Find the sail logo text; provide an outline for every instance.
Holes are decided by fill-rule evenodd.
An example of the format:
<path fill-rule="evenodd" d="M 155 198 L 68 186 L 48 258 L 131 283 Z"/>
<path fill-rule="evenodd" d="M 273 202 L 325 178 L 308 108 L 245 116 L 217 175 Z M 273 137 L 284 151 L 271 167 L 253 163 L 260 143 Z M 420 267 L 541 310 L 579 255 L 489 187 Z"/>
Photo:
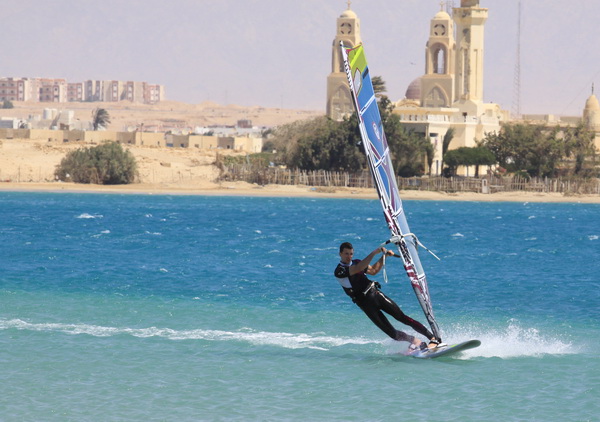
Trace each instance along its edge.
<path fill-rule="evenodd" d="M 378 128 L 375 122 L 372 123 L 373 129 L 378 140 L 381 140 L 381 136 Z"/>

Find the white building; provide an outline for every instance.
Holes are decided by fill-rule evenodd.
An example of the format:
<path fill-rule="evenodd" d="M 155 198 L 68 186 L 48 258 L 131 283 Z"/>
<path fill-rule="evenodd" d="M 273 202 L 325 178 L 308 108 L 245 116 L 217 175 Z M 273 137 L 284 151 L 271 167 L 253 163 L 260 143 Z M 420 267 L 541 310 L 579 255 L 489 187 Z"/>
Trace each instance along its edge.
<path fill-rule="evenodd" d="M 488 9 L 479 7 L 479 0 L 461 0 L 460 7 L 452 8 L 452 17 L 442 9 L 430 21 L 429 35 L 425 50 L 425 73 L 409 85 L 405 98 L 394 103 L 394 113 L 399 115 L 402 123 L 406 128 L 425 135 L 433 144 L 435 152 L 431 175 L 439 175 L 442 171 L 442 140 L 449 129 L 454 128 L 454 136 L 449 148 L 472 147 L 488 133 L 500 130 L 500 123 L 509 117 L 508 111 L 501 110 L 500 105 L 483 102 L 484 82 L 484 25 L 488 16 Z M 354 11 L 346 10 L 337 20 L 337 34 L 333 44 L 332 59 L 332 70 L 327 80 L 327 116 L 338 121 L 354 111 L 339 51 L 339 42 L 343 41 L 345 45 L 354 46 L 361 42 L 359 20 Z M 402 39 L 399 45 L 407 41 Z"/>

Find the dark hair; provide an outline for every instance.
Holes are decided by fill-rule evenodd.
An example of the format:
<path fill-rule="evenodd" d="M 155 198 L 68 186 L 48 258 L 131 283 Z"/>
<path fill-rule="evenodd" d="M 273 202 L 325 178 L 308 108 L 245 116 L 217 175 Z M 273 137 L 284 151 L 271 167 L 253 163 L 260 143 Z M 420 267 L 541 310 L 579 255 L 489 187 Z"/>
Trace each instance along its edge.
<path fill-rule="evenodd" d="M 352 244 L 349 242 L 345 242 L 340 245 L 339 252 L 342 253 L 344 249 L 354 249 Z"/>

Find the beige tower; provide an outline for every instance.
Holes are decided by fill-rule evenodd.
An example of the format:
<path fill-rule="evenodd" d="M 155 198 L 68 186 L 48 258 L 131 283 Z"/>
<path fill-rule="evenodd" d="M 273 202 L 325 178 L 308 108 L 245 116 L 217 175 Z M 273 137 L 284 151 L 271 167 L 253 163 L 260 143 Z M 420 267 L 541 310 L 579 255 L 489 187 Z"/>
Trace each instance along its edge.
<path fill-rule="evenodd" d="M 348 9 L 343 12 L 337 20 L 337 25 L 336 36 L 333 42 L 332 49 L 332 70 L 327 79 L 327 101 L 326 112 L 327 116 L 334 120 L 338 121 L 342 120 L 344 116 L 350 115 L 354 110 L 353 102 L 351 97 L 340 51 L 340 41 L 349 47 L 353 47 L 361 43 L 360 32 L 360 22 L 357 16 L 350 8 L 350 2 L 348 2 Z"/>
<path fill-rule="evenodd" d="M 592 86 L 592 92 L 591 96 L 587 99 L 583 113 L 583 121 L 586 126 L 594 135 L 594 141 L 596 149 L 600 152 L 600 105 L 598 100 L 594 93 L 594 90 Z"/>
<path fill-rule="evenodd" d="M 445 11 L 439 11 L 430 22 L 430 33 L 428 41 L 426 45 L 426 58 L 425 75 L 421 77 L 421 106 L 433 108 L 444 107 L 450 107 L 455 99 L 454 90 L 455 54 L 454 25 L 450 16 Z"/>
<path fill-rule="evenodd" d="M 461 7 L 453 9 L 453 14 L 454 20 L 457 25 L 456 56 L 456 99 L 460 102 L 472 102 L 477 103 L 483 101 L 483 78 L 484 34 L 484 25 L 488 16 L 488 9 L 479 7 L 479 0 L 461 0 Z"/>

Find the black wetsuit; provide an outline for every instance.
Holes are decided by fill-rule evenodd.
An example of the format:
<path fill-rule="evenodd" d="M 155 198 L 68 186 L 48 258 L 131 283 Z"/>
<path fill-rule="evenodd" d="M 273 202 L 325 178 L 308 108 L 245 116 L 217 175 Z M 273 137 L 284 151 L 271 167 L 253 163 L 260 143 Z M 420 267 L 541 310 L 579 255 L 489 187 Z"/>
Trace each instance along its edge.
<path fill-rule="evenodd" d="M 350 266 L 359 264 L 360 260 L 354 259 L 351 264 L 339 263 L 334 272 L 335 276 L 345 291 L 352 299 L 378 327 L 394 340 L 412 342 L 414 337 L 406 333 L 395 329 L 383 313 L 382 311 L 387 313 L 402 323 L 411 327 L 417 332 L 430 339 L 434 336 L 427 328 L 417 321 L 404 314 L 398 305 L 379 290 L 377 284 L 367 278 L 366 271 L 360 272 L 350 276 L 349 270 Z"/>

